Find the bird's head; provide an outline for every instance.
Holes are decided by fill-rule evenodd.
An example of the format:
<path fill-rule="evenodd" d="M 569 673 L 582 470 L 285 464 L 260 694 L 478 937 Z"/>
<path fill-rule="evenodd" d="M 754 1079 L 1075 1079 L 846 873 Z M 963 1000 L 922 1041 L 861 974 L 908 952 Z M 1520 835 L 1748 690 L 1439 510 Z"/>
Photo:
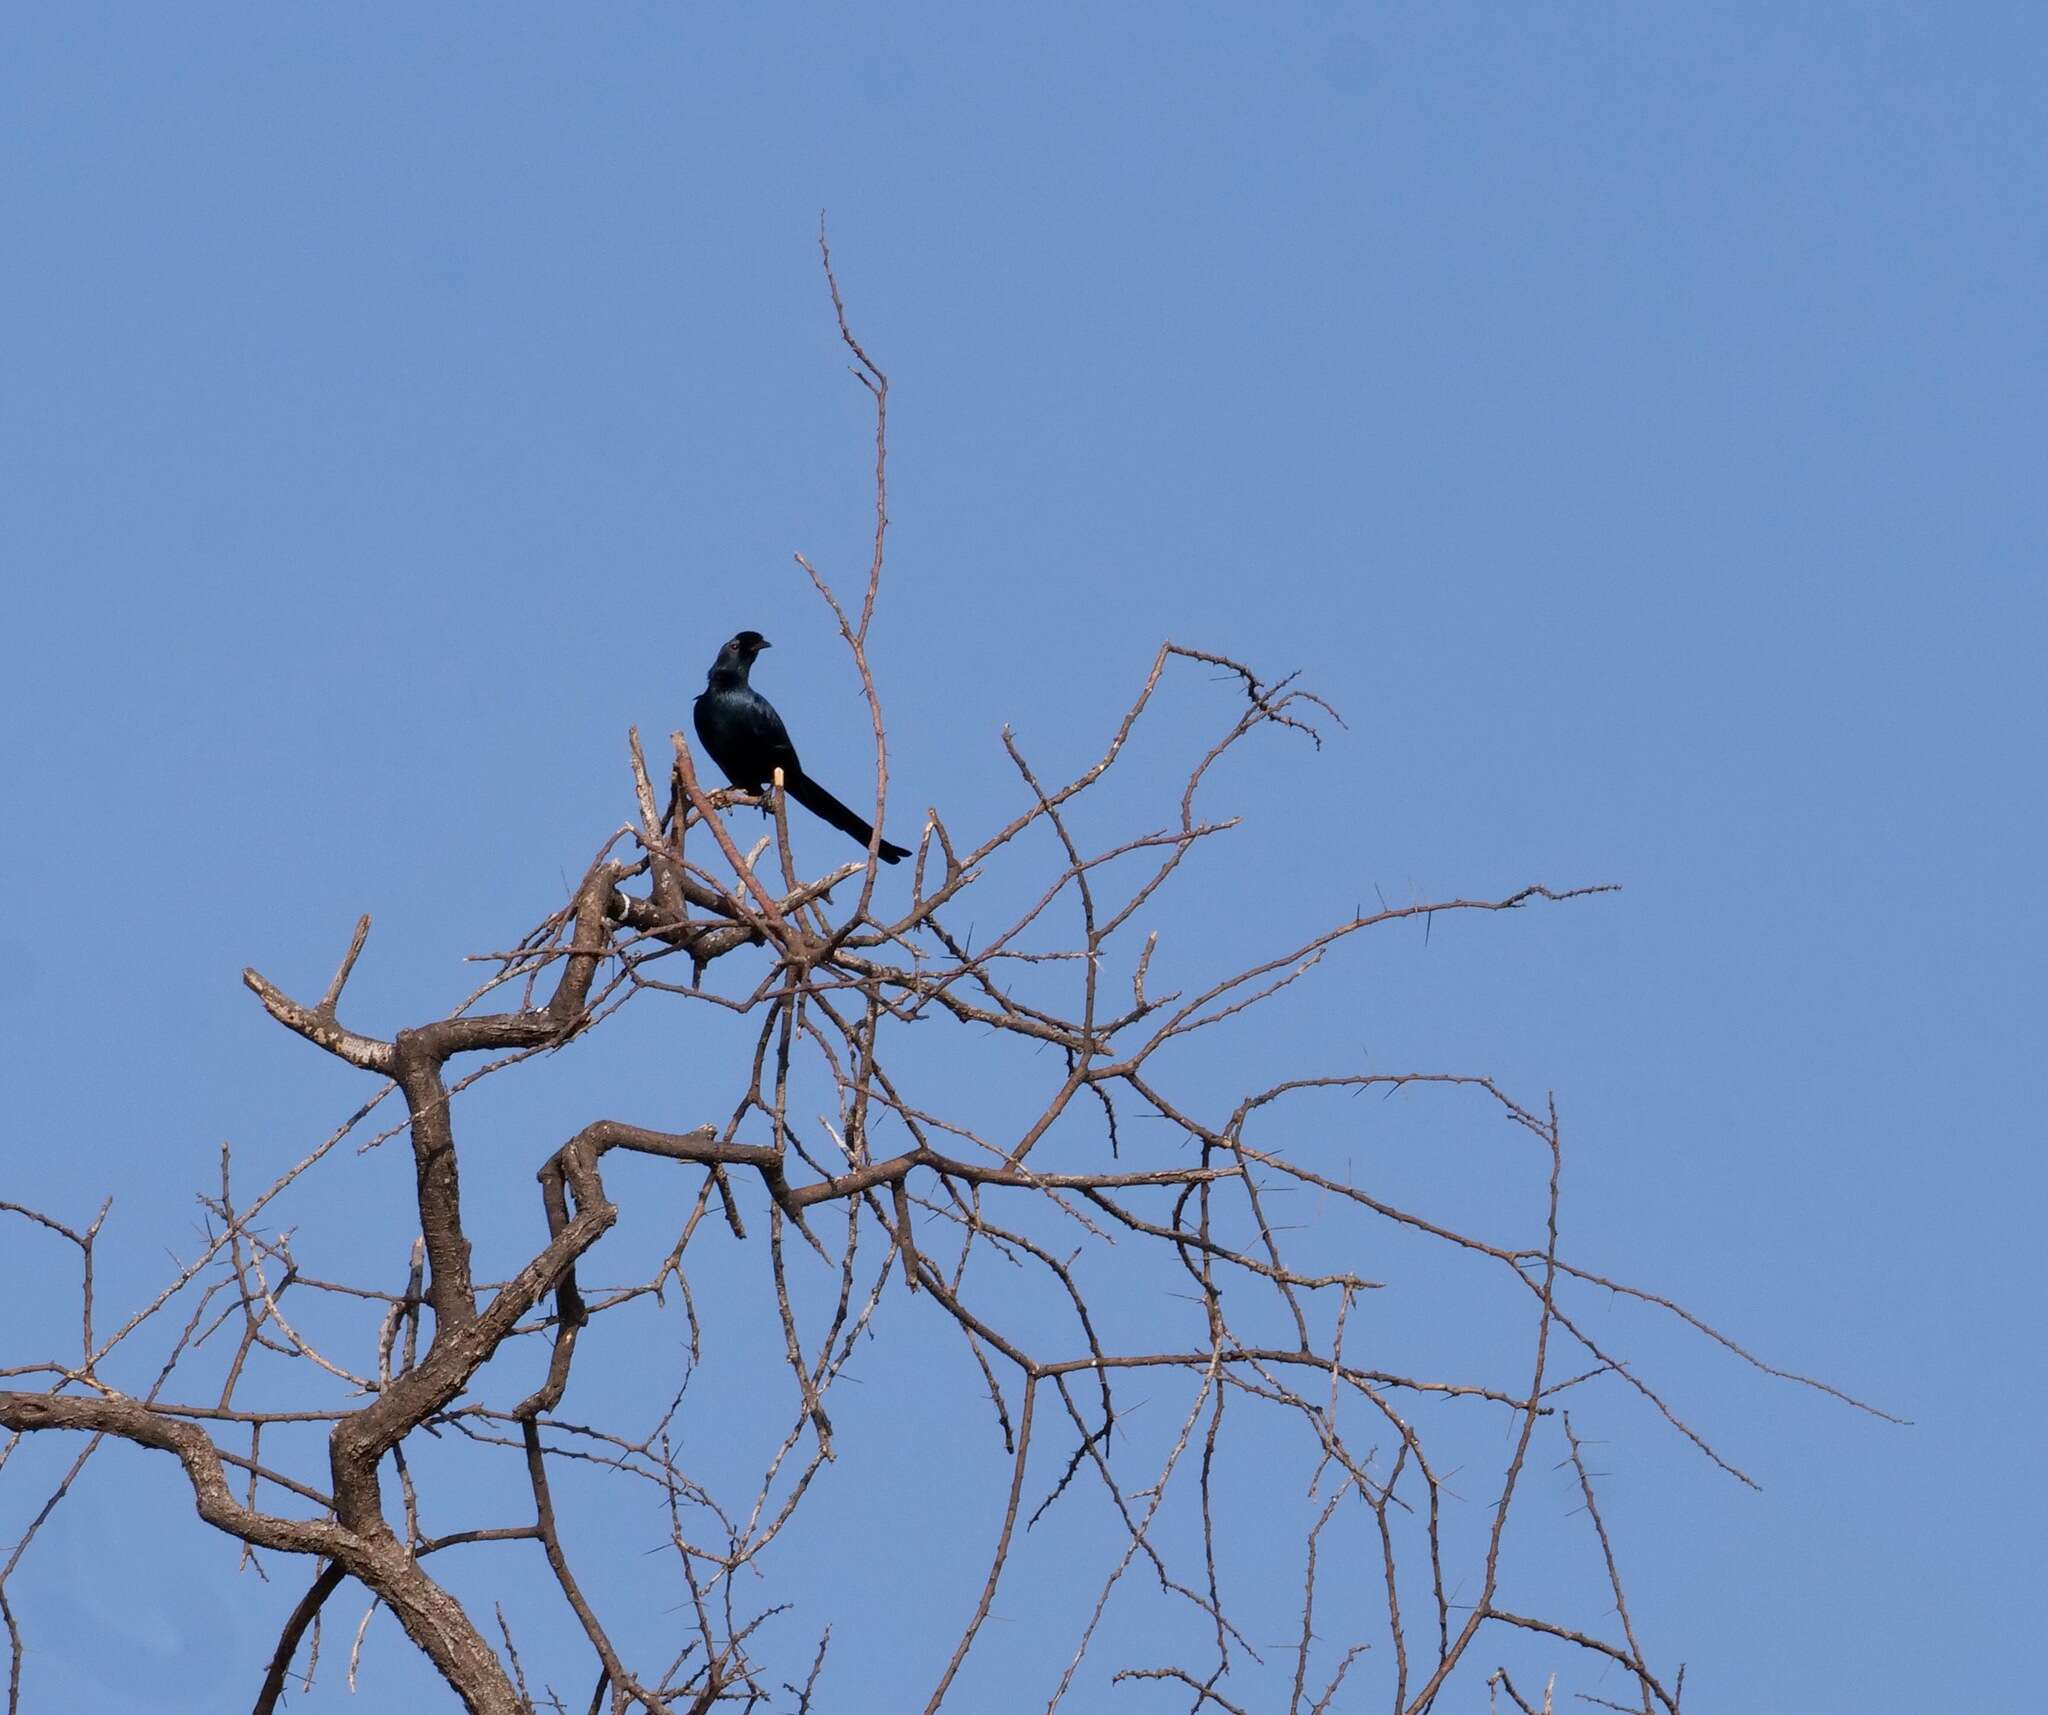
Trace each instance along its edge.
<path fill-rule="evenodd" d="M 707 682 L 713 685 L 745 684 L 751 666 L 761 650 L 770 647 L 769 640 L 754 630 L 743 630 L 732 637 L 722 646 L 710 670 Z"/>
<path fill-rule="evenodd" d="M 750 661 L 763 650 L 771 646 L 770 641 L 755 630 L 741 630 L 724 647 L 726 652 Z"/>

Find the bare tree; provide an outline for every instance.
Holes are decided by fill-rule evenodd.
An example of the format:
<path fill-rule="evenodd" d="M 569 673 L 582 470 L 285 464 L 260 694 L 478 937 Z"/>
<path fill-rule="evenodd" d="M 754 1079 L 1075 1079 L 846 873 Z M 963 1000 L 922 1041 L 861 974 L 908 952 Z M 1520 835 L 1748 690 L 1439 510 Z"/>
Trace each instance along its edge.
<path fill-rule="evenodd" d="M 829 1613 L 785 1647 L 769 1553 L 840 1455 L 828 1406 L 865 1336 L 922 1300 L 921 1340 L 952 1339 L 978 1375 L 1007 1476 L 990 1502 L 985 1576 L 960 1598 L 954 1641 L 928 1663 L 928 1711 L 947 1704 L 1033 1527 L 1092 1492 L 1122 1546 L 1077 1576 L 1079 1627 L 1035 1645 L 1049 1711 L 1067 1699 L 1092 1651 L 1135 1707 L 1306 1712 L 1380 1701 L 1422 1712 L 1464 1674 L 1501 1706 L 1535 1708 L 1490 1640 L 1537 1637 L 1564 1671 L 1619 1672 L 1626 1709 L 1679 1711 L 1684 1682 L 1639 1640 L 1568 1397 L 1629 1389 L 1731 1477 L 1747 1482 L 1584 1317 L 1583 1303 L 1622 1294 L 1781 1377 L 1673 1301 L 1593 1272 L 1559 1251 L 1564 1132 L 1553 1101 L 1524 1101 L 1474 1072 L 1310 1070 L 1215 1101 L 1237 1026 L 1352 942 L 1405 922 L 1580 901 L 1608 887 L 1546 887 L 1353 911 L 1296 945 L 1160 992 L 1153 979 L 1157 918 L 1196 851 L 1234 826 L 1203 808 L 1205 780 L 1243 744 L 1319 740 L 1334 711 L 1289 679 L 1268 682 L 1224 654 L 1162 645 L 1097 759 L 1055 784 L 1003 733 L 1023 805 L 1007 823 L 967 841 L 929 812 L 907 905 L 882 908 L 873 858 L 800 881 L 779 786 L 764 801 L 706 790 L 682 735 L 658 773 L 629 741 L 633 806 L 556 912 L 504 952 L 460 1006 L 379 1038 L 342 1021 L 347 986 L 371 927 L 364 917 L 321 998 L 308 1005 L 251 969 L 243 980 L 274 1020 L 375 1081 L 360 1109 L 257 1196 L 238 1196 L 224 1149 L 203 1244 L 154 1297 L 108 1328 L 93 1288 L 106 1211 L 80 1225 L 7 1202 L 0 1210 L 77 1254 L 83 1284 L 76 1347 L 7 1366 L 0 1466 L 42 1430 L 89 1437 L 0 1569 L 13 1713 L 23 1706 L 24 1638 L 6 1589 L 42 1524 L 109 1438 L 174 1456 L 204 1521 L 261 1556 L 302 1556 L 313 1571 L 250 1681 L 258 1715 L 321 1670 L 321 1618 L 351 1583 L 391 1615 L 468 1710 L 494 1715 L 570 1706 L 529 1672 L 501 1607 L 489 1627 L 439 1573 L 450 1550 L 495 1557 L 507 1589 L 545 1570 L 586 1644 L 590 1711 L 818 1708 L 831 1672 Z M 596 1328 L 681 1322 L 692 1363 L 722 1332 L 697 1306 L 706 1270 L 726 1271 L 721 1299 L 759 1298 L 743 1337 L 772 1340 L 789 1372 L 788 1403 L 747 1484 L 722 1489 L 678 1448 L 676 1393 L 641 1427 L 596 1426 L 565 1407 Z M 696 1055 L 678 1111 L 592 1120 L 536 1164 L 458 1146 L 458 1098 L 476 1083 L 583 1039 L 626 1006 L 666 1002 L 744 1033 L 730 1056 Z M 1498 1239 L 1398 1200 L 1288 1126 L 1305 1105 L 1372 1090 L 1477 1104 L 1494 1115 L 1530 1194 L 1521 1235 Z M 278 1216 L 396 1097 L 404 1116 L 363 1146 L 408 1136 L 416 1168 L 410 1260 L 382 1285 L 304 1267 Z M 643 1605 L 678 1617 L 659 1659 L 630 1659 L 572 1562 L 565 1468 L 582 1496 L 602 1477 L 665 1533 L 674 1578 Z M 1537 1459 L 1567 1471 L 1611 1589 L 1611 1623 L 1596 1631 L 1509 1602 L 1513 1559 L 1547 1580 L 1554 1534 L 1509 1543 Z M 871 717 L 876 827 L 889 791 L 887 721 L 868 653 L 887 544 L 888 379 L 851 332 L 826 252 L 833 310 L 875 417 L 873 547 L 857 607 L 798 558 L 838 628 Z M 1175 779 L 1160 823 L 1142 825 L 1143 784 L 1100 793 L 1167 675 L 1194 666 L 1223 681 L 1214 737 Z M 1234 1483 L 1276 1518 L 1299 1503 L 1291 1639 L 1274 1647 L 1232 1599 Z M 474 1280 L 462 1175 L 537 1170 L 547 1240 L 502 1281 Z M 680 1183 L 680 1226 L 617 1285 L 586 1284 L 622 1211 L 605 1180 L 620 1155 L 649 1156 Z M 432 1470 L 504 1463 L 519 1493 L 493 1516 L 434 1533 Z M 1455 1264 L 1493 1283 L 1470 1317 L 1514 1358 L 1472 1352 L 1427 1286 Z M 930 1101 L 917 1074 L 933 1053 L 975 1061 L 997 1118 Z M 1183 1622 L 1134 1635 L 1106 1618 L 1133 1570 Z M 1294 1469 L 1231 1473 L 1240 1423 L 1282 1424 Z M 1423 1287 L 1361 1339 L 1369 1256 Z M 759 804 L 773 832 L 744 852 L 720 810 Z M 1334 1576 L 1378 1591 L 1371 1605 L 1318 1598 Z M 1175 1402 L 1130 1434 L 1132 1389 Z M 1290 1192 L 1314 1196 L 1312 1223 L 1275 1216 Z M 1237 877 L 1232 909 L 1255 916 L 1260 884 Z M 704 1261 L 703 1233 L 722 1223 L 736 1243 Z"/>

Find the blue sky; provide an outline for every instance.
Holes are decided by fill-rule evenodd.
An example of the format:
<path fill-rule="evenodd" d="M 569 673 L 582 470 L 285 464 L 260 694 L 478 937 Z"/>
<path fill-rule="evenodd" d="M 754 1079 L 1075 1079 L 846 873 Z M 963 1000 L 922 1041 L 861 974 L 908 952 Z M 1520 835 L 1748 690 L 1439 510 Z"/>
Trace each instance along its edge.
<path fill-rule="evenodd" d="M 626 808 L 623 731 L 678 726 L 718 640 L 748 624 L 777 640 L 762 675 L 827 782 L 862 779 L 864 714 L 792 550 L 851 580 L 867 533 L 866 399 L 845 375 L 812 247 L 823 207 L 857 327 L 893 378 L 892 563 L 873 652 L 892 720 L 893 834 L 935 803 L 953 826 L 985 826 L 1014 808 L 995 735 L 1006 722 L 1052 771 L 1092 754 L 1164 636 L 1305 677 L 1350 723 L 1319 753 L 1271 743 L 1214 789 L 1248 824 L 1178 909 L 1228 951 L 1273 947 L 1354 903 L 1618 880 L 1619 896 L 1373 942 L 1243 1042 L 1246 1064 L 1483 1070 L 1566 1115 L 1571 1241 L 1589 1262 L 1683 1299 L 1758 1350 L 1916 1420 L 1893 1430 L 1630 1322 L 1626 1337 L 1765 1491 L 1739 1490 L 1618 1403 L 1595 1426 L 1639 1631 L 1707 1707 L 1871 1712 L 2016 1707 L 2037 1684 L 2010 1619 L 2038 1589 L 2042 1149 L 2042 595 L 2048 21 L 2034 6 L 1194 6 L 483 7 L 14 7 L 0 24 L 0 562 L 6 569 L 0 1010 L 9 1045 L 0 1195 L 77 1219 L 117 1193 L 103 1294 L 127 1303 L 188 1243 L 224 1137 L 255 1177 L 321 1137 L 365 1090 L 265 1020 L 237 981 L 245 962 L 316 994 L 361 910 L 379 925 L 352 991 L 365 1028 L 388 1032 L 458 998 L 468 966 L 543 915 Z M 106 1455 L 11 1586 L 32 1642 L 30 1707 L 132 1708 L 137 1661 L 165 1710 L 246 1701 L 300 1571 L 237 1579 L 165 1469 Z M 693 1012 L 621 1022 L 619 1055 L 478 1092 L 470 1148 L 511 1153 L 510 1188 L 475 1197 L 481 1250 L 525 1244 L 530 1163 L 599 1109 L 656 1124 L 718 1068 Z M 933 1412 L 916 1559 L 948 1591 L 948 1537 L 982 1491 L 986 1412 L 967 1396 Z M 1455 1111 L 1417 1108 L 1383 1170 L 1452 1201 L 1491 1174 Z M 2 1363 L 75 1314 L 68 1261 L 13 1230 L 0 1254 L 20 1311 Z M 404 1162 L 389 1149 L 336 1171 L 334 1210 L 388 1207 Z M 1196 676 L 1165 705 L 1159 768 L 1215 715 Z M 418 1689 L 395 1634 L 367 1652 L 365 1692 Z M 938 1601 L 877 1654 L 938 1652 L 955 1616 Z M 39 1499 L 21 1459 L 0 1480 L 1 1540 Z M 849 1641 L 838 1707 L 891 1671 Z M 733 1246 L 703 1266 L 735 1306 L 752 1260 Z M 1332 1110 L 1343 1148 L 1388 1122 Z M 921 1385 L 878 1357 L 870 1393 Z M 849 1470 L 827 1518 L 863 1517 Z"/>

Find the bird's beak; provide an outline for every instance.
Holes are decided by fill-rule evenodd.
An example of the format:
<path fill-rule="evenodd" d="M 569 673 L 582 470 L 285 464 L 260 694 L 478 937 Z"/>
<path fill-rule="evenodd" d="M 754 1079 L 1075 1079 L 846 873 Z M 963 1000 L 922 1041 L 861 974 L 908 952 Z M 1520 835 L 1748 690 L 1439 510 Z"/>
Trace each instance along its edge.
<path fill-rule="evenodd" d="M 772 646 L 771 641 L 764 638 L 760 640 L 759 649 L 765 649 Z"/>

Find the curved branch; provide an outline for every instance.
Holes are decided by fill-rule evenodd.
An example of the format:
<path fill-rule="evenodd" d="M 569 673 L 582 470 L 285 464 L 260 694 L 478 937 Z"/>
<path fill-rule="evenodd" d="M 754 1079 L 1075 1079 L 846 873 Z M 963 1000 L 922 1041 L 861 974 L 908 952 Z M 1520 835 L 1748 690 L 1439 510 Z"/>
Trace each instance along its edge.
<path fill-rule="evenodd" d="M 339 1561 L 330 1561 L 323 1568 L 286 1620 L 252 1710 L 252 1715 L 272 1715 L 282 1694 L 292 1659 L 303 1636 L 327 1600 L 346 1578 L 345 1572 Z"/>

